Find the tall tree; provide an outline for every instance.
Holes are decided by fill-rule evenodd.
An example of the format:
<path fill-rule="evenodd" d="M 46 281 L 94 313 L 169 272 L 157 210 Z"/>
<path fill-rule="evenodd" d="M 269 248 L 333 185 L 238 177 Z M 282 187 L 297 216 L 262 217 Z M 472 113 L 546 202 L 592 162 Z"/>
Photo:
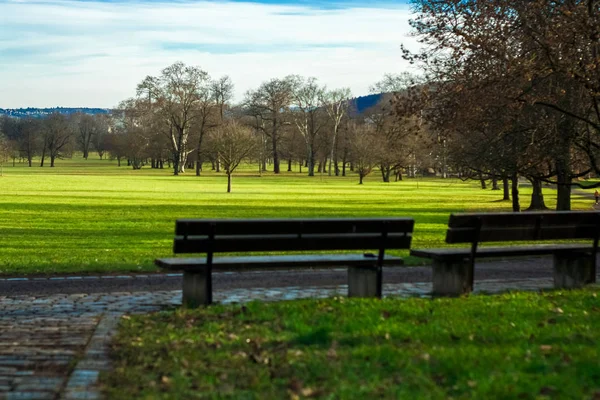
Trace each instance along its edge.
<path fill-rule="evenodd" d="M 283 130 L 282 127 L 289 122 L 285 117 L 285 113 L 289 108 L 293 98 L 293 78 L 289 76 L 282 79 L 272 79 L 260 85 L 258 89 L 247 92 L 244 103 L 248 114 L 256 117 L 255 120 L 254 128 L 260 131 L 270 139 L 273 164 L 273 170 L 275 174 L 280 174 L 280 156 L 278 148 Z"/>
<path fill-rule="evenodd" d="M 557 210 L 570 209 L 570 190 L 573 178 L 584 171 L 574 171 L 571 167 L 573 163 L 572 153 L 586 151 L 592 168 L 600 169 L 595 158 L 596 149 L 600 149 L 600 75 L 598 51 L 600 47 L 600 0 L 576 0 L 572 1 L 536 0 L 525 2 L 517 0 L 472 0 L 466 1 L 444 0 L 413 0 L 417 16 L 411 23 L 425 50 L 419 54 L 406 54 L 411 61 L 420 64 L 435 87 L 436 98 L 454 93 L 467 100 L 474 92 L 481 101 L 484 90 L 492 94 L 483 102 L 462 101 L 459 106 L 470 104 L 479 115 L 481 109 L 495 107 L 501 115 L 508 115 L 500 132 L 520 133 L 539 131 L 519 128 L 522 114 L 528 106 L 559 114 L 559 118 L 551 118 L 556 124 L 555 129 L 548 130 L 556 134 L 553 140 L 557 148 L 552 163 L 556 179 L 545 177 L 539 178 L 558 185 Z M 542 154 L 547 148 L 537 146 Z M 486 121 L 482 120 L 478 125 L 485 127 Z"/>
<path fill-rule="evenodd" d="M 56 159 L 62 156 L 65 152 L 69 151 L 72 143 L 73 133 L 73 127 L 69 120 L 63 115 L 59 113 L 53 113 L 43 121 L 43 127 L 44 151 L 43 149 L 40 165 L 43 167 L 46 150 L 50 160 L 50 167 L 54 167 Z"/>
<path fill-rule="evenodd" d="M 224 120 L 224 112 L 229 102 L 233 99 L 234 85 L 230 77 L 226 75 L 211 82 L 211 91 L 216 105 L 219 112 L 219 118 L 221 122 Z"/>
<path fill-rule="evenodd" d="M 324 100 L 325 87 L 318 84 L 317 79 L 313 77 L 305 78 L 298 76 L 294 76 L 292 80 L 293 84 L 293 107 L 290 113 L 295 124 L 300 134 L 304 137 L 306 146 L 308 166 L 308 176 L 314 176 L 315 168 L 317 136 L 325 125 L 326 122 L 323 99 Z"/>
<path fill-rule="evenodd" d="M 342 120 L 347 113 L 349 105 L 349 101 L 351 96 L 351 90 L 347 87 L 324 92 L 322 102 L 333 125 L 332 140 L 331 138 L 330 149 L 328 171 L 328 175 L 332 176 L 332 165 L 333 163 L 335 175 L 339 176 L 339 171 L 336 152 L 338 136 Z"/>
<path fill-rule="evenodd" d="M 164 132 L 168 134 L 173 156 L 173 167 L 174 175 L 184 172 L 188 155 L 194 150 L 189 148 L 189 140 L 192 127 L 198 116 L 197 107 L 202 98 L 202 94 L 209 79 L 208 73 L 197 67 L 187 66 L 181 62 L 176 63 L 162 70 L 161 75 L 156 77 L 152 76 L 147 77 L 137 86 L 137 94 L 140 99 L 144 99 L 147 103 L 146 112 L 158 115 L 164 124 Z"/>

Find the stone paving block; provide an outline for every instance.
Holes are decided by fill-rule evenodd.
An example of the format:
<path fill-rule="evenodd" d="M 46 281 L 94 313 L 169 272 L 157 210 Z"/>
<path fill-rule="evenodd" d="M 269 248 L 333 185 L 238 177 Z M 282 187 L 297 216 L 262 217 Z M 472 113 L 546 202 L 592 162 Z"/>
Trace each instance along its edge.
<path fill-rule="evenodd" d="M 65 379 L 64 377 L 43 377 L 33 376 L 22 380 L 16 387 L 15 390 L 22 392 L 45 391 L 49 391 L 58 392 L 60 389 Z"/>
<path fill-rule="evenodd" d="M 6 394 L 5 400 L 50 400 L 55 399 L 57 393 L 51 392 L 10 392 Z"/>
<path fill-rule="evenodd" d="M 87 386 L 91 386 L 95 384 L 99 375 L 99 371 L 95 370 L 76 369 L 71 375 L 67 388 L 67 389 L 76 387 Z"/>

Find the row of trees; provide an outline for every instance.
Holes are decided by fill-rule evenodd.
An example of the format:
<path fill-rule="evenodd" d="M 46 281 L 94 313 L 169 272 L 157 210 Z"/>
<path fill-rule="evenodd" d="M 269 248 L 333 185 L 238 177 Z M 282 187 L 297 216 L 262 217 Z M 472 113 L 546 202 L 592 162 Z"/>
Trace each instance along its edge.
<path fill-rule="evenodd" d="M 138 85 L 136 96 L 122 102 L 111 115 L 95 115 L 77 114 L 70 116 L 54 114 L 45 119 L 0 119 L 0 129 L 8 140 L 14 158 L 22 158 L 32 167 L 34 157 L 40 157 L 40 166 L 49 158 L 51 167 L 57 158 L 66 157 L 77 149 L 87 159 L 91 151 L 96 151 L 101 158 L 106 154 L 137 169 L 149 164 L 153 168 L 172 167 L 174 176 L 193 168 L 200 177 L 204 163 L 209 162 L 215 170 L 229 174 L 244 160 L 258 162 L 261 172 L 271 169 L 276 174 L 280 173 L 282 161 L 287 161 L 287 170 L 291 171 L 295 163 L 312 177 L 316 172 L 345 176 L 348 167 L 356 171 L 360 181 L 375 169 L 381 171 L 382 180 L 389 181 L 391 176 L 401 179 L 403 169 L 409 167 L 409 173 L 414 174 L 418 167 L 433 165 L 434 155 L 427 143 L 425 147 L 415 134 L 421 126 L 414 117 L 398 117 L 391 106 L 392 95 L 383 95 L 378 104 L 358 114 L 348 88 L 329 90 L 315 79 L 294 75 L 270 80 L 247 92 L 241 104 L 232 105 L 233 84 L 228 76 L 213 80 L 204 70 L 178 62 L 164 69 L 159 76 L 148 76 Z M 388 75 L 373 86 L 372 92 L 399 90 L 408 82 L 402 76 Z"/>
<path fill-rule="evenodd" d="M 109 116 L 100 114 L 94 115 L 79 113 L 68 115 L 54 113 L 43 119 L 35 119 L 31 118 L 21 119 L 3 117 L 0 121 L 0 133 L 1 139 L 4 144 L 4 158 L 24 159 L 31 168 L 34 159 L 39 157 L 40 166 L 44 166 L 48 159 L 53 168 L 57 159 L 70 156 L 75 149 L 81 151 L 87 160 L 91 150 L 95 151 L 102 159 L 111 146 L 111 126 L 112 122 Z"/>
<path fill-rule="evenodd" d="M 141 138 L 136 142 L 146 144 L 146 154 L 140 154 L 141 158 L 163 159 L 167 154 L 173 162 L 172 167 L 176 175 L 195 165 L 196 175 L 200 175 L 203 161 L 207 159 L 219 170 L 220 158 L 214 143 L 222 125 L 230 121 L 253 130 L 258 141 L 256 158 L 260 162 L 262 170 L 266 170 L 269 162 L 275 174 L 281 173 L 281 160 L 287 160 L 289 171 L 294 161 L 306 166 L 308 175 L 314 177 L 315 171 L 326 172 L 330 175 L 344 175 L 346 166 L 355 164 L 358 157 L 363 158 L 370 153 L 369 162 L 363 169 L 365 175 L 376 165 L 381 167 L 383 180 L 389 181 L 391 171 L 398 171 L 409 164 L 419 150 L 417 142 L 408 140 L 409 133 L 415 128 L 414 121 L 403 117 L 401 121 L 391 110 L 388 98 L 361 115 L 353 109 L 350 90 L 346 88 L 329 90 L 315 79 L 293 75 L 270 80 L 247 92 L 242 104 L 231 105 L 233 85 L 227 76 L 213 81 L 202 69 L 177 63 L 164 69 L 159 76 L 145 78 L 138 86 L 137 96 L 122 102 L 124 132 Z M 369 135 L 371 140 L 363 142 L 361 149 L 355 136 Z"/>
<path fill-rule="evenodd" d="M 422 51 L 415 53 L 404 49 L 404 57 L 424 71 L 423 84 L 413 86 L 411 93 L 396 95 L 396 111 L 410 115 L 419 112 L 433 137 L 446 148 L 449 164 L 475 178 L 512 180 L 513 210 L 519 211 L 518 177 L 526 177 L 534 188 L 531 209 L 545 208 L 541 190 L 543 181 L 558 185 L 557 210 L 570 210 L 571 189 L 575 178 L 600 171 L 598 161 L 600 154 L 600 0 L 535 0 L 524 2 L 520 0 L 412 0 L 416 15 L 412 22 L 413 32 L 423 45 Z"/>

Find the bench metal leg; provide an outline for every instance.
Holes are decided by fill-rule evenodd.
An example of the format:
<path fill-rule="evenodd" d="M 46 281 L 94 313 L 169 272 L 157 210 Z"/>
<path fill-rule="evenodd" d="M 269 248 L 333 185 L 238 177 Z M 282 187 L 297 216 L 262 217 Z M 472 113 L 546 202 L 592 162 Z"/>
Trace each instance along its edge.
<path fill-rule="evenodd" d="M 444 261 L 433 259 L 433 272 L 432 277 L 433 283 L 432 294 L 435 296 L 457 296 L 472 292 L 473 288 L 473 266 L 469 260 L 462 260 Z"/>
<path fill-rule="evenodd" d="M 561 289 L 580 288 L 587 284 L 596 283 L 596 267 L 589 253 L 575 252 L 559 253 L 554 255 L 554 287 Z"/>
<path fill-rule="evenodd" d="M 382 294 L 381 279 L 382 275 L 382 271 L 381 267 L 348 267 L 348 297 L 376 297 L 381 298 Z"/>
<path fill-rule="evenodd" d="M 212 303 L 212 281 L 210 272 L 204 269 L 199 269 L 201 270 L 191 272 L 189 271 L 184 271 L 183 276 L 183 298 L 182 300 L 183 306 L 190 308 L 195 308 L 202 305 L 208 305 Z"/>

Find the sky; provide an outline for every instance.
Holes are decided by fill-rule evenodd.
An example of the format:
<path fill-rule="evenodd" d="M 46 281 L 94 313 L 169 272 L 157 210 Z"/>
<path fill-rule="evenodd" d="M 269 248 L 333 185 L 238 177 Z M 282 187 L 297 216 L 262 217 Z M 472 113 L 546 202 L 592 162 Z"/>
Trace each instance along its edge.
<path fill-rule="evenodd" d="M 147 75 L 158 76 L 162 69 L 178 61 L 201 68 L 213 78 L 229 75 L 235 86 L 235 102 L 242 101 L 246 92 L 254 89 L 267 80 L 293 74 L 316 78 L 330 89 L 349 87 L 355 97 L 368 94 L 370 86 L 381 79 L 385 73 L 414 72 L 402 58 L 400 45 L 417 50 L 416 40 L 409 35 L 410 8 L 406 0 L 346 0 L 342 2 L 314 0 L 201 1 L 121 0 L 0 0 L 0 108 L 41 107 L 116 107 L 120 101 L 135 96 L 136 87 Z"/>

